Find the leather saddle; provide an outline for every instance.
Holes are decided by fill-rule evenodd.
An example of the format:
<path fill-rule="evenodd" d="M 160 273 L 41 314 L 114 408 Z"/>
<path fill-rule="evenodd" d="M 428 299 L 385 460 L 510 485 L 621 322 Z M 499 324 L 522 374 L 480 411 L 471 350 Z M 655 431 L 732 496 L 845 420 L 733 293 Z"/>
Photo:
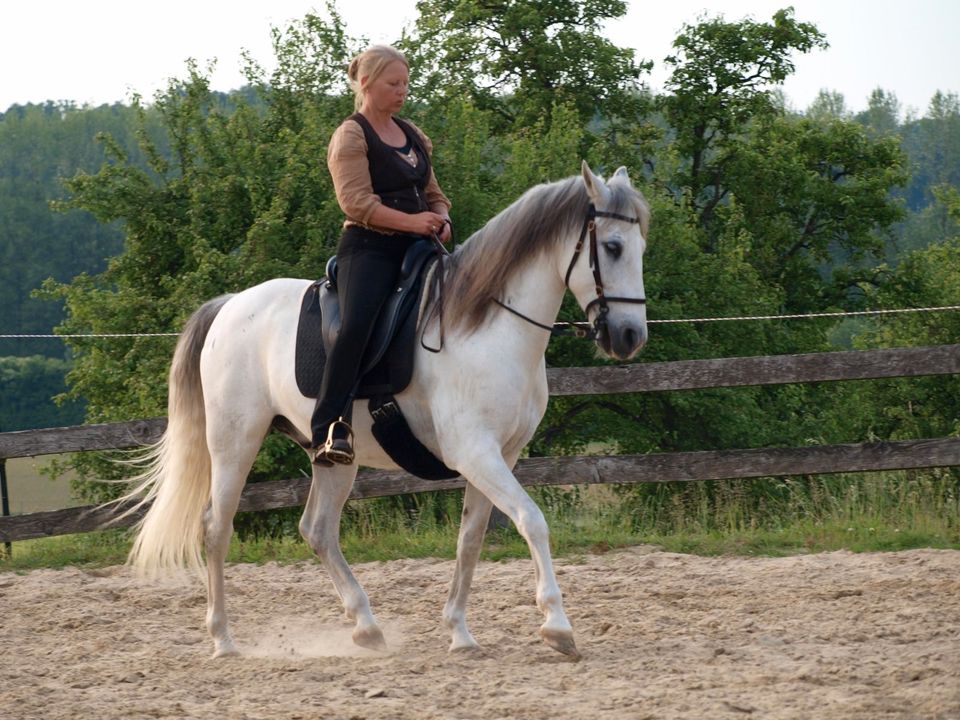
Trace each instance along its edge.
<path fill-rule="evenodd" d="M 355 398 L 365 398 L 397 394 L 407 387 L 412 376 L 419 309 L 426 274 L 438 257 L 437 247 L 429 240 L 413 243 L 404 257 L 395 291 L 382 308 L 361 363 L 360 382 Z M 304 396 L 314 398 L 318 396 L 327 356 L 338 333 L 340 325 L 340 308 L 337 293 L 337 259 L 334 255 L 327 263 L 325 277 L 312 284 L 303 296 L 297 333 L 295 373 L 298 386 Z"/>

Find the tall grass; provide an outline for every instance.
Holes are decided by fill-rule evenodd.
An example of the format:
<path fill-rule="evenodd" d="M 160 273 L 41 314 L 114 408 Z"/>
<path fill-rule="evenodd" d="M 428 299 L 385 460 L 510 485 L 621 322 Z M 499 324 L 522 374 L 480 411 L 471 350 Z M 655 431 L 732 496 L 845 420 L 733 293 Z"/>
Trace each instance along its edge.
<path fill-rule="evenodd" d="M 927 547 L 960 549 L 960 473 L 953 469 L 859 474 L 636 486 L 547 487 L 530 490 L 548 518 L 554 552 L 560 557 L 638 544 L 654 544 L 671 551 L 704 554 L 751 554 L 774 555 L 834 550 L 875 551 Z M 381 561 L 407 557 L 455 558 L 461 493 L 449 492 L 351 502 L 345 513 L 340 537 L 349 562 Z M 15 543 L 12 557 L 0 560 L 0 570 L 22 570 L 39 567 L 100 566 L 123 562 L 130 543 L 123 532 L 115 531 Z M 312 553 L 295 533 L 296 522 L 285 517 L 260 534 L 234 538 L 230 556 L 232 562 L 298 561 L 312 559 Z M 489 560 L 528 556 L 526 545 L 512 525 L 491 530 L 485 544 L 484 557 Z"/>
<path fill-rule="evenodd" d="M 866 524 L 873 527 L 909 528 L 956 537 L 959 502 L 960 474 L 949 470 L 929 470 L 843 475 L 808 476 L 774 479 L 737 480 L 663 485 L 621 490 L 625 510 L 632 515 L 635 527 L 670 533 L 714 531 L 730 533 L 758 529 L 779 530 L 800 524 Z"/>

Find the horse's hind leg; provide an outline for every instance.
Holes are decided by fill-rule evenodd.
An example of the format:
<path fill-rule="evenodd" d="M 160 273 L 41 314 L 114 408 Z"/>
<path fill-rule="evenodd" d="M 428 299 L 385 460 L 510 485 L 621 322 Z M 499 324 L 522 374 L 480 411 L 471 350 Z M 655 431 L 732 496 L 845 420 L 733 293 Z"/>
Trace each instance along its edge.
<path fill-rule="evenodd" d="M 233 529 L 233 521 L 249 466 L 242 470 L 235 467 L 223 467 L 224 463 L 214 460 L 210 503 L 205 514 L 205 544 L 208 578 L 208 605 L 206 619 L 207 628 L 214 642 L 214 658 L 238 654 L 229 629 L 225 603 L 224 565 Z"/>
<path fill-rule="evenodd" d="M 348 618 L 356 623 L 352 636 L 355 643 L 363 647 L 380 650 L 386 648 L 384 637 L 372 613 L 368 597 L 353 574 L 342 553 L 339 540 L 339 532 L 342 509 L 349 496 L 355 478 L 357 466 L 353 464 L 325 468 L 314 465 L 311 489 L 300 523 L 300 531 L 306 542 L 319 557 L 330 575 Z"/>
<path fill-rule="evenodd" d="M 443 611 L 444 624 L 452 632 L 451 651 L 477 648 L 478 644 L 468 629 L 466 621 L 466 606 L 474 571 L 478 562 L 486 529 L 492 508 L 491 501 L 473 485 L 468 483 L 465 491 L 457 549 L 456 565 L 447 601 Z"/>
<path fill-rule="evenodd" d="M 212 463 L 211 484 L 211 499 L 204 516 L 206 557 L 208 578 L 208 601 L 206 624 L 214 643 L 214 657 L 234 655 L 238 652 L 229 629 L 225 602 L 224 565 L 233 531 L 233 521 L 245 482 L 266 429 L 260 432 L 238 433 L 227 438 L 212 438 L 208 432 Z"/>

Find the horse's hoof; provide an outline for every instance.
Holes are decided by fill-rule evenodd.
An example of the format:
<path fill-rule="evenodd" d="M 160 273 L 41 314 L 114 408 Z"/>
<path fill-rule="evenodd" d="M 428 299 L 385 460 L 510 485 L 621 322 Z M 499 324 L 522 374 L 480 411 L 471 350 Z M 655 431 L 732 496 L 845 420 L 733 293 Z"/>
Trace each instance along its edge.
<path fill-rule="evenodd" d="M 469 640 L 459 640 L 451 643 L 448 649 L 449 653 L 462 653 L 464 654 L 476 651 L 480 651 L 483 648 L 470 636 Z"/>
<path fill-rule="evenodd" d="M 239 651 L 232 642 L 231 642 L 216 645 L 212 658 L 214 659 L 228 657 L 234 657 L 240 655 Z"/>
<path fill-rule="evenodd" d="M 539 632 L 542 638 L 550 647 L 564 655 L 578 662 L 582 657 L 576 647 L 572 631 L 558 630 L 546 628 L 541 628 Z"/>
<path fill-rule="evenodd" d="M 382 632 L 378 627 L 374 626 L 361 629 L 359 628 L 355 629 L 352 635 L 353 642 L 357 645 L 364 648 L 376 651 L 387 651 L 387 645 Z"/>

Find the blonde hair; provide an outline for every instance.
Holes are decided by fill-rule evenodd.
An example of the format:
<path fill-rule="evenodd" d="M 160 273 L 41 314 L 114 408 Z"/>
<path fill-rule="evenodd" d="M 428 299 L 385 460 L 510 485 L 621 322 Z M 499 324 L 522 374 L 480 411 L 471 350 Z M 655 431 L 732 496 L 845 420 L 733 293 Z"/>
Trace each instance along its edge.
<path fill-rule="evenodd" d="M 367 77 L 367 85 L 373 82 L 381 75 L 388 65 L 395 61 L 400 61 L 409 69 L 409 64 L 404 55 L 394 47 L 386 45 L 374 45 L 358 55 L 351 62 L 348 69 L 349 84 L 355 95 L 355 110 L 359 111 L 362 106 L 365 92 L 361 84 L 362 78 Z"/>

